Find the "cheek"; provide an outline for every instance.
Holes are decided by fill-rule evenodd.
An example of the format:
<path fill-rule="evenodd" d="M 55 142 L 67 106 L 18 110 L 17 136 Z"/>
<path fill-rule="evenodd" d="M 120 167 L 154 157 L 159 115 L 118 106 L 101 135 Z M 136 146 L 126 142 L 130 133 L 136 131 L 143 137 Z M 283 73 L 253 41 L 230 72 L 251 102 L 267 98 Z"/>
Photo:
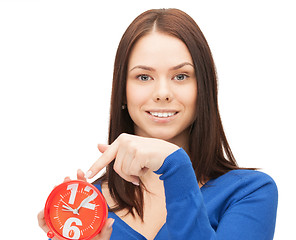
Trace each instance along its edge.
<path fill-rule="evenodd" d="M 147 100 L 149 95 L 149 91 L 146 91 L 148 90 L 144 88 L 131 83 L 127 82 L 126 93 L 127 104 L 129 108 L 129 109 L 134 106 L 138 106 L 142 104 Z"/>
<path fill-rule="evenodd" d="M 197 90 L 196 86 L 193 85 L 193 86 L 187 88 L 182 89 L 182 91 L 178 91 L 178 98 L 181 103 L 182 101 L 182 103 L 187 110 L 190 110 L 194 112 L 192 113 L 193 115 L 196 109 L 197 99 Z"/>
<path fill-rule="evenodd" d="M 194 111 L 196 109 L 197 101 L 197 92 L 195 92 L 191 94 L 190 97 L 189 99 L 188 97 L 188 103 L 193 109 L 194 107 Z"/>
<path fill-rule="evenodd" d="M 187 99 L 187 107 L 186 105 L 188 116 L 191 120 L 189 121 L 193 121 L 195 119 L 196 115 L 196 104 L 197 106 L 196 99 L 196 95 L 192 95 L 192 97 Z"/>

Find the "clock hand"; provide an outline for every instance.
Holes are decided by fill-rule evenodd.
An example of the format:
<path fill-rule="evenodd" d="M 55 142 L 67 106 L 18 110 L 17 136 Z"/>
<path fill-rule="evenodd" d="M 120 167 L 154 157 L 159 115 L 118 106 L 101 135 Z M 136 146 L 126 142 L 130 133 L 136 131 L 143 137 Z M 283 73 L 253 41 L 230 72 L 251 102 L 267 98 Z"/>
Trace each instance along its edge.
<path fill-rule="evenodd" d="M 79 215 L 78 211 L 76 209 L 72 209 L 72 208 L 65 205 L 63 205 L 63 208 L 66 208 L 61 210 L 65 211 L 69 211 L 73 213 L 74 214 Z"/>
<path fill-rule="evenodd" d="M 73 211 L 74 209 L 71 208 L 71 207 L 64 205 L 63 204 L 63 208 Z"/>
<path fill-rule="evenodd" d="M 77 210 L 70 207 L 67 203 L 62 200 L 61 201 L 66 205 L 63 205 L 64 208 L 70 211 L 74 214 L 79 215 L 78 211 Z"/>
<path fill-rule="evenodd" d="M 68 208 L 72 209 L 68 204 L 61 199 L 61 203 L 62 201 Z"/>
<path fill-rule="evenodd" d="M 91 196 L 89 196 L 83 200 L 77 209 L 73 210 L 75 211 L 76 210 L 78 214 L 79 209 L 82 207 L 83 207 L 84 204 L 89 200 Z"/>
<path fill-rule="evenodd" d="M 73 212 L 73 210 L 67 209 L 62 209 L 62 211 L 68 211 Z"/>

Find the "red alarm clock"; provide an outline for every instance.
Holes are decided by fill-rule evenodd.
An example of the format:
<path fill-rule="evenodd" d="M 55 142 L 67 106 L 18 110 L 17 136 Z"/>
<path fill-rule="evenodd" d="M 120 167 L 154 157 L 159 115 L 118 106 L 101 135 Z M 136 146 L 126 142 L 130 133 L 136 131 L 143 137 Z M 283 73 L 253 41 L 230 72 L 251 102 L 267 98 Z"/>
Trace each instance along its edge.
<path fill-rule="evenodd" d="M 44 214 L 46 223 L 50 230 L 48 235 L 51 239 L 55 234 L 59 239 L 66 240 L 71 239 L 90 240 L 100 232 L 107 218 L 108 210 L 106 202 L 100 191 L 93 185 L 84 181 L 78 180 L 71 180 L 63 183 L 55 187 L 48 197 L 45 205 Z"/>

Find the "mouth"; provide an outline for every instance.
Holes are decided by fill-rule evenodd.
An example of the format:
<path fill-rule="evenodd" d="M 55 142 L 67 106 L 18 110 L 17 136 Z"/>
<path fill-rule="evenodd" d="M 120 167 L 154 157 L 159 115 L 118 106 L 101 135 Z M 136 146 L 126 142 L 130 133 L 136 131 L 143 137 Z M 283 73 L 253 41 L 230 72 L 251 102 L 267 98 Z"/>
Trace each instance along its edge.
<path fill-rule="evenodd" d="M 147 113 L 155 117 L 162 118 L 166 118 L 171 117 L 177 114 L 179 112 L 174 111 L 170 112 L 161 112 L 147 111 Z"/>

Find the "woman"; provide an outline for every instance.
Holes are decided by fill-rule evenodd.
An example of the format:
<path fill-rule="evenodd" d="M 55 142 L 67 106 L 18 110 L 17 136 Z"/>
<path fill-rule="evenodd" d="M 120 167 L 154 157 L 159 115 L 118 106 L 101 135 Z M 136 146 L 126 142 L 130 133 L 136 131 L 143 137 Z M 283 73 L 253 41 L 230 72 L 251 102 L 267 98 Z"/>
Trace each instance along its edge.
<path fill-rule="evenodd" d="M 177 9 L 147 10 L 134 20 L 123 35 L 117 51 L 114 68 L 109 136 L 109 145 L 98 144 L 98 148 L 103 153 L 86 174 L 86 178 L 92 178 L 107 165 L 106 173 L 94 183 L 102 191 L 110 209 L 109 218 L 100 234 L 95 239 L 223 239 L 273 239 L 277 205 L 277 189 L 273 180 L 267 175 L 257 171 L 239 168 L 232 154 L 224 133 L 219 113 L 217 99 L 217 79 L 213 59 L 207 42 L 199 28 L 191 17 Z M 39 223 L 46 232 L 46 229 L 40 212 Z M 84 173 L 78 172 L 78 179 L 84 179 Z"/>

